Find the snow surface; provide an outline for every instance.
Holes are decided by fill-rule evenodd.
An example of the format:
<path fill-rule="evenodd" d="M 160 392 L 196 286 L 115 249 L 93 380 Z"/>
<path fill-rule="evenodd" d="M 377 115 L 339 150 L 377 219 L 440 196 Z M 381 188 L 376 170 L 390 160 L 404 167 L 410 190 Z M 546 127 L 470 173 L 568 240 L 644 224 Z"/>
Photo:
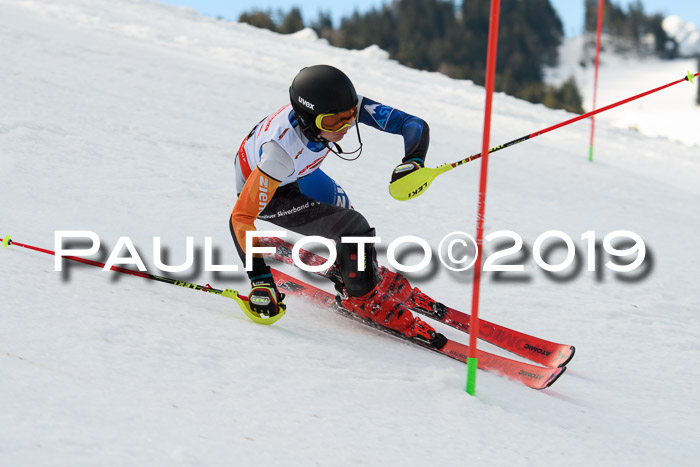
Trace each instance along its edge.
<path fill-rule="evenodd" d="M 508 282 L 485 273 L 481 295 L 482 317 L 578 348 L 567 373 L 550 389 L 537 392 L 493 374 L 479 372 L 476 399 L 464 394 L 465 366 L 289 297 L 287 316 L 271 328 L 253 324 L 228 299 L 88 267 L 65 265 L 66 274 L 55 272 L 53 257 L 17 247 L 0 250 L 0 466 L 154 465 L 697 465 L 700 454 L 700 299 L 697 294 L 700 175 L 699 147 L 620 128 L 600 117 L 594 164 L 587 161 L 589 125 L 582 121 L 499 152 L 490 158 L 486 233 L 507 229 L 522 235 L 528 252 L 507 259 L 525 262 L 526 272 L 506 275 Z M 288 83 L 301 67 L 323 61 L 345 69 L 363 94 L 423 117 L 432 125 L 429 165 L 452 162 L 480 150 L 483 88 L 437 74 L 403 68 L 375 48 L 359 51 L 336 50 L 307 32 L 285 37 L 245 25 L 198 17 L 192 10 L 133 0 L 60 0 L 49 2 L 0 0 L 0 187 L 0 236 L 10 232 L 16 241 L 53 249 L 55 230 L 91 230 L 101 236 L 103 261 L 121 236 L 129 236 L 151 269 L 154 237 L 161 236 L 169 265 L 185 261 L 185 237 L 193 236 L 200 255 L 205 236 L 212 236 L 219 262 L 229 263 L 235 255 L 226 224 L 234 199 L 233 160 L 241 139 L 258 120 L 286 102 Z M 385 188 L 390 171 L 402 157 L 401 138 L 364 129 L 365 152 L 356 163 L 329 158 L 324 164 L 387 243 L 402 235 L 421 235 L 436 249 L 441 238 L 454 230 L 475 231 L 479 162 L 470 163 L 439 177 L 424 196 L 403 204 L 390 198 Z M 595 231 L 597 241 L 617 229 L 632 230 L 643 238 L 650 253 L 641 273 L 615 274 L 601 266 L 609 257 L 602 253 L 596 273 L 586 271 L 584 231 Z M 573 117 L 499 94 L 495 98 L 492 147 Z M 537 236 L 554 228 L 573 237 L 581 269 L 548 276 L 535 265 L 530 251 Z M 449 305 L 468 310 L 471 299 L 471 274 L 447 273 L 440 265 L 430 274 L 412 274 L 412 282 Z M 642 70 L 633 82 L 601 78 L 601 94 L 620 99 L 684 75 L 685 67 L 662 78 L 654 63 L 630 64 Z M 207 274 L 200 271 L 179 277 L 220 288 L 248 289 L 243 273 Z M 660 94 L 670 103 L 685 91 L 681 84 Z"/>
<path fill-rule="evenodd" d="M 666 33 L 677 42 L 679 54 L 685 57 L 700 56 L 700 31 L 694 23 L 685 21 L 678 16 L 667 16 L 663 21 L 662 26 Z"/>
<path fill-rule="evenodd" d="M 689 145 L 700 146 L 700 133 L 699 129 L 700 109 L 696 102 L 700 80 L 698 76 L 693 84 L 685 82 L 609 110 L 595 116 L 596 122 L 605 122 L 613 126 L 638 131 L 648 136 L 663 137 Z M 663 60 L 652 57 L 641 59 L 613 53 L 610 48 L 606 48 L 607 38 L 603 35 L 598 82 L 598 89 L 595 108 L 600 108 L 659 87 L 685 77 L 688 71 L 698 73 L 698 59 L 689 59 Z M 586 112 L 593 109 L 595 47 L 584 50 L 584 36 L 564 40 L 559 52 L 560 63 L 557 67 L 545 70 L 545 80 L 549 83 L 558 85 L 573 76 L 583 97 L 583 105 Z M 581 126 L 588 126 L 590 135 L 590 123 Z"/>

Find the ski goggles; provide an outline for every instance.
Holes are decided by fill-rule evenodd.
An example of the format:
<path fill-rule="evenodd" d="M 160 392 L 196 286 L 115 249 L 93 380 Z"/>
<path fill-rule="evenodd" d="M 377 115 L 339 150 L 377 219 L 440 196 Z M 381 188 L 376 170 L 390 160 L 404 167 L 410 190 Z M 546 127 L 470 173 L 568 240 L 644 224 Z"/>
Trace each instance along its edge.
<path fill-rule="evenodd" d="M 355 120 L 357 111 L 356 107 L 352 107 L 352 108 L 344 112 L 328 114 L 320 114 L 316 116 L 315 123 L 318 128 L 324 131 L 331 132 L 339 132 L 352 125 Z"/>

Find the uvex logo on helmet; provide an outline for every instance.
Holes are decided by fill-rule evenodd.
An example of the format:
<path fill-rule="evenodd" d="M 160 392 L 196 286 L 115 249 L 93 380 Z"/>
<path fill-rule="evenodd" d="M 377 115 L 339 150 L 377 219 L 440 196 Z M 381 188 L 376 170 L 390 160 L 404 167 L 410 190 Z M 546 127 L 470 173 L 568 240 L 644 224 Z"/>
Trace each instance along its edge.
<path fill-rule="evenodd" d="M 307 101 L 300 96 L 298 98 L 299 103 L 300 103 L 308 108 L 312 110 L 314 110 L 314 104 L 311 104 L 313 103 Z"/>

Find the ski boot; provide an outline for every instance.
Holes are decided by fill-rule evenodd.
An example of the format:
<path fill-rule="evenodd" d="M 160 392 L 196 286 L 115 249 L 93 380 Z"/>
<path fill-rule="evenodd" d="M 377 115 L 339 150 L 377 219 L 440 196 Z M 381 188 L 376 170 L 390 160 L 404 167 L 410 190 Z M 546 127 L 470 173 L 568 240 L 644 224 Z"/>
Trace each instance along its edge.
<path fill-rule="evenodd" d="M 447 338 L 442 334 L 437 332 L 428 324 L 417 317 L 416 317 L 412 326 L 412 330 L 415 334 L 413 338 L 421 341 L 437 349 L 444 347 L 447 342 Z"/>
<path fill-rule="evenodd" d="M 394 276 L 389 274 L 379 275 L 376 259 L 376 251 L 372 242 L 364 243 L 362 251 L 358 251 L 357 246 L 345 243 L 338 242 L 338 263 L 339 277 L 332 279 L 339 293 L 337 299 L 338 304 L 363 318 L 369 319 L 380 325 L 400 333 L 409 338 L 415 338 L 426 344 L 441 348 L 447 341 L 442 335 L 435 332 L 430 326 L 415 318 L 411 312 L 399 297 L 394 296 L 388 291 Z M 375 231 L 371 228 L 364 236 L 375 237 Z M 365 266 L 360 269 L 359 265 Z"/>
<path fill-rule="evenodd" d="M 382 266 L 379 266 L 378 271 L 382 283 L 388 280 L 388 292 L 396 297 L 410 309 L 419 313 L 422 313 L 439 320 L 443 319 L 449 309 L 443 304 L 436 301 L 422 292 L 416 287 L 412 287 L 406 278 L 399 273 L 393 272 Z"/>
<path fill-rule="evenodd" d="M 375 288 L 365 295 L 360 297 L 348 296 L 345 290 L 340 292 L 337 298 L 338 304 L 364 318 L 369 319 L 385 327 L 399 332 L 405 336 L 422 342 L 438 349 L 442 348 L 448 340 L 419 318 L 414 317 L 410 310 L 396 297 L 384 291 L 386 286 L 386 280 L 382 280 Z"/>

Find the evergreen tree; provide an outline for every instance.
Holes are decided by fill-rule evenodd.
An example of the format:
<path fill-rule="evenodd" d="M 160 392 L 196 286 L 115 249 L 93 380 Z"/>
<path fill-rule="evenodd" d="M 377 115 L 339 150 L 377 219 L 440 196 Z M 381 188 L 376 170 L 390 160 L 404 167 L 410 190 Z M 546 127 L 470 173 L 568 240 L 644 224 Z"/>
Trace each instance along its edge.
<path fill-rule="evenodd" d="M 353 49 L 362 49 L 375 44 L 388 52 L 390 57 L 409 67 L 441 72 L 458 79 L 469 79 L 479 84 L 484 84 L 489 23 L 490 0 L 465 0 L 458 6 L 451 0 L 394 0 L 391 4 L 361 14 L 356 11 L 350 17 L 342 19 L 340 27 L 334 30 L 329 13 L 321 13 L 312 26 L 319 36 L 327 39 L 333 45 Z M 495 86 L 497 90 L 534 102 L 543 102 L 550 107 L 582 112 L 580 96 L 573 81 L 557 90 L 543 85 L 543 66 L 556 64 L 558 50 L 563 34 L 563 28 L 549 0 L 502 0 Z M 287 14 L 279 13 L 280 21 L 275 21 L 269 12 L 254 12 L 241 15 L 240 21 L 284 33 L 294 32 L 304 27 L 299 8 L 294 8 Z"/>
<path fill-rule="evenodd" d="M 270 30 L 277 31 L 276 25 L 271 17 L 271 12 L 269 11 L 256 10 L 249 13 L 247 12 L 242 13 L 239 17 L 239 22 L 246 23 L 256 27 Z"/>
<path fill-rule="evenodd" d="M 300 31 L 300 30 L 304 29 L 304 25 L 300 9 L 297 7 L 293 7 L 284 17 L 277 31 L 283 34 L 288 34 Z"/>
<path fill-rule="evenodd" d="M 584 110 L 582 106 L 582 98 L 580 94 L 574 78 L 570 77 L 557 91 L 557 102 L 561 104 L 561 108 L 574 113 L 583 114 Z"/>
<path fill-rule="evenodd" d="M 386 7 L 379 10 L 373 9 L 361 16 L 356 10 L 351 17 L 342 19 L 339 33 L 336 40 L 332 42 L 335 45 L 351 49 L 363 49 L 370 45 L 375 44 L 387 51 L 394 57 L 398 43 L 395 35 L 396 23 L 395 18 L 391 11 Z"/>
<path fill-rule="evenodd" d="M 652 52 L 663 58 L 674 58 L 675 52 L 671 40 L 665 32 L 662 26 L 663 16 L 659 14 L 649 16 L 645 14 L 641 0 L 637 0 L 629 5 L 627 13 L 620 7 L 614 5 L 611 0 L 605 0 L 603 15 L 603 32 L 614 36 L 616 40 L 615 46 L 617 50 L 624 51 L 631 49 L 641 52 L 642 39 L 650 33 L 654 38 L 654 44 Z M 598 0 L 585 0 L 585 31 L 592 33 L 597 31 Z"/>
<path fill-rule="evenodd" d="M 311 28 L 316 32 L 318 36 L 328 39 L 332 38 L 333 28 L 333 24 L 332 19 L 329 12 L 321 11 L 317 19 L 311 23 Z"/>
<path fill-rule="evenodd" d="M 296 32 L 304 28 L 304 25 L 300 9 L 295 7 L 285 14 L 282 10 L 277 10 L 275 15 L 269 10 L 264 11 L 260 10 L 256 10 L 249 12 L 245 12 L 240 15 L 238 21 L 244 23 L 260 28 L 266 29 L 284 34 L 288 34 Z"/>

